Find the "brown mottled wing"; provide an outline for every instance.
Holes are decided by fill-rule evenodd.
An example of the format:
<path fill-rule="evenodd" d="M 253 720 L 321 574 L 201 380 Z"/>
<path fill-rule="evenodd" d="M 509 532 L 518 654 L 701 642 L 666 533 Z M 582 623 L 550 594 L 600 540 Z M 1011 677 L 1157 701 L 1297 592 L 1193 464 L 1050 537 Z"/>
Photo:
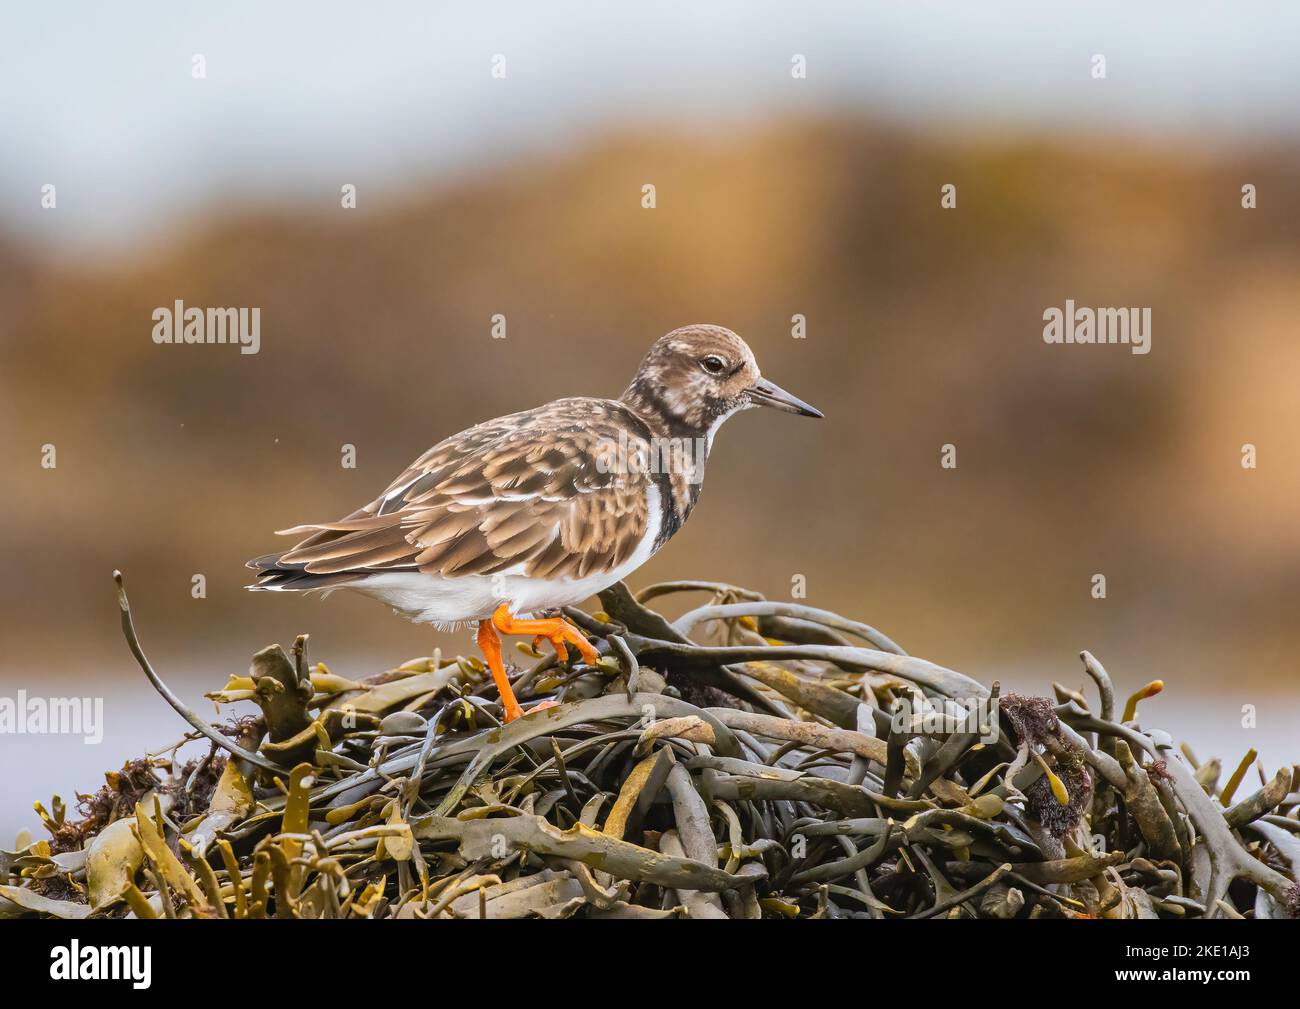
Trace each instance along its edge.
<path fill-rule="evenodd" d="M 313 575 L 405 570 L 452 576 L 487 575 L 515 570 L 537 577 L 581 577 L 614 568 L 631 557 L 648 529 L 648 475 L 618 466 L 620 444 L 639 442 L 639 422 L 620 403 L 574 398 L 481 424 L 443 441 L 419 458 L 374 502 L 340 522 L 296 527 L 284 532 L 313 534 L 277 559 L 276 567 Z"/>

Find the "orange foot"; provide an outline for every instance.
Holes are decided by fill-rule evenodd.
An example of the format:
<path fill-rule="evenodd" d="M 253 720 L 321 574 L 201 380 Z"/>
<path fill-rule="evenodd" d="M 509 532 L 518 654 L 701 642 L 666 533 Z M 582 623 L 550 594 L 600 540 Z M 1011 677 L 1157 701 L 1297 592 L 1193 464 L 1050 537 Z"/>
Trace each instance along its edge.
<path fill-rule="evenodd" d="M 562 618 L 519 620 L 510 615 L 507 604 L 501 604 L 489 619 L 479 622 L 477 641 L 486 658 L 502 701 L 506 723 L 525 714 L 514 695 L 502 661 L 499 634 L 534 635 L 534 644 L 542 640 L 550 640 L 562 662 L 568 659 L 566 644 L 574 645 L 587 663 L 595 664 L 599 658 L 598 653 L 577 628 Z M 536 710 L 552 706 L 555 702 L 543 702 L 529 710 Z"/>

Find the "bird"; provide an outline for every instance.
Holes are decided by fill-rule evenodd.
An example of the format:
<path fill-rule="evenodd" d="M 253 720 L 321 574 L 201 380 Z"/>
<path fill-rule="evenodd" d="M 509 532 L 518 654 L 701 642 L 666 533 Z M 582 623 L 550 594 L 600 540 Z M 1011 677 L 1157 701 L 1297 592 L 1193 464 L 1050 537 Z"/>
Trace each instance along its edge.
<path fill-rule="evenodd" d="M 654 341 L 628 387 L 618 399 L 572 397 L 480 423 L 434 445 L 407 467 L 376 499 L 338 521 L 302 524 L 277 533 L 304 537 L 288 550 L 255 558 L 246 565 L 257 572 L 252 590 L 306 592 L 344 588 L 375 597 L 409 620 L 449 630 L 472 626 L 495 683 L 506 723 L 523 716 L 502 661 L 500 635 L 532 635 L 535 644 L 549 640 L 561 661 L 568 661 L 567 645 L 593 665 L 600 656 L 580 630 L 559 614 L 622 580 L 650 559 L 681 528 L 699 500 L 705 467 L 718 427 L 734 413 L 760 406 L 819 419 L 823 413 L 762 376 L 752 350 L 737 333 L 717 325 L 693 324 L 672 331 Z"/>

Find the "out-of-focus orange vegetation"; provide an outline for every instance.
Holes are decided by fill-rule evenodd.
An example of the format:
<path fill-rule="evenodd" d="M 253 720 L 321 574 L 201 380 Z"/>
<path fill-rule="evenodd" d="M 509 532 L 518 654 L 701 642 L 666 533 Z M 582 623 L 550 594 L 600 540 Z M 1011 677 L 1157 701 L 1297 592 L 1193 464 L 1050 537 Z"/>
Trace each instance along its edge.
<path fill-rule="evenodd" d="M 50 672 L 121 659 L 109 570 L 127 571 L 144 633 L 160 660 L 182 648 L 239 662 L 255 646 L 312 630 L 317 656 L 368 651 L 381 663 L 428 650 L 430 634 L 402 624 L 368 599 L 306 600 L 245 594 L 243 560 L 280 544 L 271 529 L 341 515 L 367 500 L 427 445 L 476 421 L 568 394 L 617 395 L 653 337 L 687 321 L 724 323 L 747 336 L 767 374 L 825 411 L 822 423 L 749 413 L 719 435 L 701 507 L 681 535 L 636 578 L 728 578 L 786 599 L 794 574 L 806 575 L 809 602 L 864 616 L 922 654 L 978 674 L 1050 658 L 1076 680 L 1073 651 L 1085 645 L 1134 682 L 1177 672 L 1182 691 L 1224 676 L 1283 686 L 1300 643 L 1293 598 L 1300 581 L 1300 396 L 1300 154 L 1282 149 L 1205 153 L 1094 135 L 1072 147 L 1018 139 L 942 140 L 831 120 L 708 139 L 695 134 L 612 137 L 565 157 L 521 161 L 398 199 L 361 189 L 358 210 L 213 206 L 208 220 L 162 250 L 124 249 L 93 267 L 42 262 L 12 242 L 0 245 L 0 439 L 6 468 L 0 618 L 7 661 Z M 154 345 L 150 312 L 179 298 L 195 306 L 261 306 L 261 354 L 243 357 L 235 347 Z M 1151 306 L 1154 349 L 1044 345 L 1042 312 L 1070 298 L 1082 306 Z M 1260 209 L 1241 209 L 1242 184 L 1258 186 Z M 942 184 L 958 186 L 957 210 L 940 210 Z M 1258 445 L 1258 470 L 1239 465 L 1244 442 Z M 1090 577 L 1107 575 L 1108 599 L 1090 598 Z M 192 574 L 207 575 L 207 600 L 190 598 Z M 957 470 L 939 468 L 944 443 L 957 445 Z M 808 339 L 790 338 L 793 314 L 807 315 Z M 490 318 L 506 315 L 508 339 L 490 339 Z M 657 209 L 640 208 L 642 184 L 657 186 Z M 57 446 L 57 470 L 39 466 L 44 443 Z M 358 468 L 340 468 L 343 444 L 357 446 Z"/>

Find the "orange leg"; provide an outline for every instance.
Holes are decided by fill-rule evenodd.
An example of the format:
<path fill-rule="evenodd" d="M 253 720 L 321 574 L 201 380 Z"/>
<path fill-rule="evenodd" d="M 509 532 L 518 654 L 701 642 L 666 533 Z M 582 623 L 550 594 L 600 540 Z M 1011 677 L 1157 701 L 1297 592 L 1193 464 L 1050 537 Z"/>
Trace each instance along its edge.
<path fill-rule="evenodd" d="M 544 638 L 552 643 L 561 662 L 567 660 L 566 644 L 573 645 L 588 664 L 595 664 L 599 658 L 598 652 L 578 629 L 562 618 L 520 620 L 513 617 L 509 612 L 508 605 L 503 603 L 494 611 L 491 622 L 495 629 L 503 634 L 535 635 L 534 641 Z"/>
<path fill-rule="evenodd" d="M 501 651 L 501 642 L 492 620 L 479 621 L 477 642 L 486 659 L 499 693 L 507 723 L 523 715 L 523 711 L 518 702 L 505 672 Z"/>

